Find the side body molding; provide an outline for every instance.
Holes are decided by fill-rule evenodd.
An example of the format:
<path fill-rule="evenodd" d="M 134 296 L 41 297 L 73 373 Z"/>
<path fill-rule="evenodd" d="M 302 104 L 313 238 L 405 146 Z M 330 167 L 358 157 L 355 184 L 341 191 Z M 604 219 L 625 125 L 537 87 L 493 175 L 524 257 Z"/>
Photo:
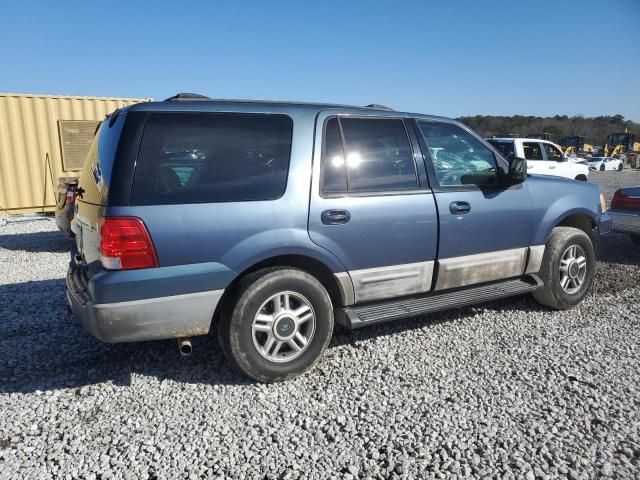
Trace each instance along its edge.
<path fill-rule="evenodd" d="M 435 290 L 442 290 L 514 277 L 521 276 L 525 270 L 525 263 L 527 258 L 528 248 L 521 248 L 476 254 L 450 258 L 439 260 L 438 277 Z"/>
<path fill-rule="evenodd" d="M 431 288 L 433 273 L 434 261 L 413 263 L 357 270 L 335 274 L 341 289 L 342 296 L 345 301 L 345 306 L 356 303 L 399 297 L 428 292 Z"/>
<path fill-rule="evenodd" d="M 545 244 L 535 246 L 443 259 L 438 261 L 438 274 L 433 291 L 439 291 L 518 277 L 539 272 L 545 251 Z M 344 306 L 431 292 L 435 261 L 414 263 L 336 273 L 335 276 L 339 286 Z"/>

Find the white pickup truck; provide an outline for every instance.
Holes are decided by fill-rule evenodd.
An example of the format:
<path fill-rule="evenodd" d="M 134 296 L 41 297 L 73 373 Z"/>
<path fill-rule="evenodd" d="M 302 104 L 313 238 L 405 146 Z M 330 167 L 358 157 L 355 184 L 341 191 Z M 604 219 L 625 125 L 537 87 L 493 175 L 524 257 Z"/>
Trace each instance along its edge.
<path fill-rule="evenodd" d="M 533 174 L 557 176 L 572 179 L 586 181 L 590 170 L 586 164 L 571 161 L 562 151 L 560 147 L 549 141 L 537 139 L 523 138 L 490 138 L 486 140 L 490 143 L 507 158 L 512 157 L 520 157 L 526 159 L 528 173 Z"/>

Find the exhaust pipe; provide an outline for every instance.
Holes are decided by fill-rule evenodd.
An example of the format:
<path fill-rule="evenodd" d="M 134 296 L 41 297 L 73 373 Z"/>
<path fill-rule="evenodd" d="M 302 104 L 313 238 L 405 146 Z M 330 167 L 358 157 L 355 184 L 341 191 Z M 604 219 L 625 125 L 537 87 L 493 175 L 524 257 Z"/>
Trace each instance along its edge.
<path fill-rule="evenodd" d="M 179 352 L 183 356 L 189 356 L 192 352 L 192 346 L 191 339 L 188 337 L 185 337 L 177 339 Z"/>

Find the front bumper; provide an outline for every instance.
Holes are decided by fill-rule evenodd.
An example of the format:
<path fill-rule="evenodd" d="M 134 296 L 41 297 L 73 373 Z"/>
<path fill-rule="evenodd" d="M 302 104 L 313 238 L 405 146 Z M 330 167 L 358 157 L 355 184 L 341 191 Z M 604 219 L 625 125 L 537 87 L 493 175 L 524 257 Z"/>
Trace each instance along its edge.
<path fill-rule="evenodd" d="M 209 332 L 214 312 L 224 290 L 217 290 L 111 303 L 94 303 L 89 293 L 89 281 L 83 268 L 71 264 L 66 279 L 68 302 L 75 318 L 90 334 L 104 342 L 130 342 L 205 335 Z"/>
<path fill-rule="evenodd" d="M 640 212 L 636 213 L 633 213 L 622 210 L 609 210 L 608 212 L 613 221 L 613 231 L 618 232 L 640 235 Z"/>
<path fill-rule="evenodd" d="M 604 212 L 599 214 L 596 221 L 596 225 L 597 231 L 599 235 L 604 235 L 612 231 L 612 217 L 608 212 Z"/>

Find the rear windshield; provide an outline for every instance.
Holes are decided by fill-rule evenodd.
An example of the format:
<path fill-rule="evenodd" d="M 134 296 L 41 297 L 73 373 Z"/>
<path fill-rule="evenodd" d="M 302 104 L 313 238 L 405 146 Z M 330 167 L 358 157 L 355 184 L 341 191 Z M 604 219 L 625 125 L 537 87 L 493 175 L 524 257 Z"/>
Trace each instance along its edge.
<path fill-rule="evenodd" d="M 490 139 L 486 140 L 495 148 L 501 153 L 504 158 L 508 159 L 515 156 L 514 145 L 514 141 L 501 141 Z"/>
<path fill-rule="evenodd" d="M 145 127 L 135 172 L 131 200 L 132 205 L 138 205 L 273 200 L 281 197 L 285 190 L 291 150 L 292 120 L 287 115 L 264 114 L 209 113 L 152 113 Z"/>

